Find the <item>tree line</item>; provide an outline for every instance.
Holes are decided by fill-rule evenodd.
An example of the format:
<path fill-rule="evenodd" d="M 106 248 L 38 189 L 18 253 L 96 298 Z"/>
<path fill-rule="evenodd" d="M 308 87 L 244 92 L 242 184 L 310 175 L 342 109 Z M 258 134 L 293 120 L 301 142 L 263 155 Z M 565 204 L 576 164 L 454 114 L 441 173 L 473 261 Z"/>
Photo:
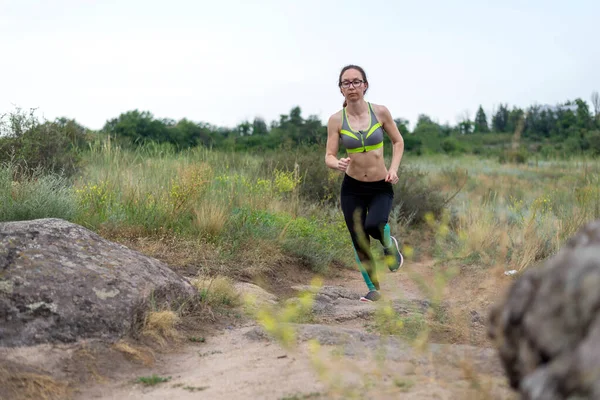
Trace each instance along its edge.
<path fill-rule="evenodd" d="M 215 126 L 205 122 L 196 122 L 185 118 L 177 121 L 157 118 L 149 111 L 131 110 L 109 120 L 97 131 L 87 129 L 73 119 L 59 117 L 53 121 L 41 121 L 31 112 L 18 111 L 0 114 L 0 162 L 10 161 L 19 163 L 30 168 L 40 165 L 46 169 L 74 171 L 78 159 L 90 140 L 106 135 L 126 146 L 135 146 L 150 142 L 169 145 L 179 150 L 200 146 L 229 151 L 252 151 L 261 152 L 311 146 L 324 147 L 327 136 L 327 128 L 316 115 L 303 116 L 301 108 L 297 106 L 269 123 L 258 117 L 250 121 L 244 121 L 231 128 Z M 481 105 L 472 120 L 466 113 L 453 125 L 446 123 L 442 124 L 425 114 L 420 114 L 411 130 L 408 119 L 398 118 L 394 121 L 404 138 L 406 151 L 416 155 L 436 153 L 456 154 L 463 153 L 505 157 L 507 151 L 519 151 L 517 159 L 523 161 L 533 153 L 549 157 L 564 157 L 583 154 L 600 156 L 600 96 L 594 91 L 589 104 L 581 98 L 554 105 L 532 105 L 524 109 L 502 103 L 488 116 Z M 391 146 L 385 146 L 386 155 L 391 154 Z"/>
<path fill-rule="evenodd" d="M 394 121 L 404 137 L 407 151 L 415 151 L 419 154 L 441 152 L 480 152 L 511 144 L 514 134 L 521 123 L 520 139 L 533 150 L 539 150 L 543 145 L 567 153 L 589 152 L 600 155 L 600 96 L 595 91 L 591 97 L 591 106 L 580 98 L 555 105 L 532 105 L 526 109 L 502 103 L 488 116 L 481 105 L 472 120 L 468 115 L 461 116 L 456 124 L 441 124 L 426 114 L 419 115 L 413 130 L 409 128 L 409 120 L 399 117 Z M 296 106 L 290 112 L 269 123 L 258 117 L 251 121 L 245 121 L 232 128 L 219 127 L 203 122 L 193 122 L 187 119 L 176 121 L 168 119 L 156 119 L 150 112 L 134 110 L 126 112 L 106 122 L 101 132 L 136 143 L 148 141 L 167 142 L 181 148 L 186 148 L 201 145 L 214 148 L 243 151 L 252 150 L 261 151 L 289 146 L 324 145 L 327 135 L 327 128 L 316 115 L 304 117 L 300 107 Z"/>

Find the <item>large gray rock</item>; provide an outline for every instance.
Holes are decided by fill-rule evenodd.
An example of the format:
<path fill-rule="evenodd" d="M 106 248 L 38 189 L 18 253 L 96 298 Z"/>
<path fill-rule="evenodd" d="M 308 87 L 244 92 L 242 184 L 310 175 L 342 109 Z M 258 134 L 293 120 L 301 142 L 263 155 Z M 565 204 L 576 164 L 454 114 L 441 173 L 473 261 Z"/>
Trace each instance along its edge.
<path fill-rule="evenodd" d="M 490 311 L 489 334 L 495 343 L 512 387 L 520 392 L 523 399 L 543 399 L 548 400 L 580 397 L 585 398 L 600 398 L 600 219 L 583 226 L 557 254 L 542 265 L 528 268 L 513 284 L 503 301 Z"/>
<path fill-rule="evenodd" d="M 60 219 L 40 219 L 38 220 L 0 223 L 0 346 L 14 346 L 58 342 L 70 342 L 86 338 L 114 339 L 129 332 L 139 318 L 140 307 L 152 292 L 164 300 L 188 297 L 194 293 L 193 287 L 163 263 L 126 247 L 106 240 L 87 229 Z"/>

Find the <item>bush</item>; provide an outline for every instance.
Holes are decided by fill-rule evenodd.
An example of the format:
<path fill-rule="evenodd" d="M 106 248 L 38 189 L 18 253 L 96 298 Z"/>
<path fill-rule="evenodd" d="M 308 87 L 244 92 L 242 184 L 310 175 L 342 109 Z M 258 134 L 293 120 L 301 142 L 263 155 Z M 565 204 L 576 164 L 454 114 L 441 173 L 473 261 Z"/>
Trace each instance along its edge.
<path fill-rule="evenodd" d="M 18 109 L 17 111 L 0 116 L 0 133 L 4 136 L 0 138 L 0 162 L 10 162 L 17 167 L 18 172 L 30 176 L 40 169 L 47 172 L 64 174 L 70 176 L 77 171 L 80 158 L 77 149 L 85 143 L 84 129 L 73 120 L 59 119 L 53 122 L 40 123 L 32 112 L 27 114 Z"/>
<path fill-rule="evenodd" d="M 429 182 L 427 173 L 414 168 L 410 168 L 401 166 L 398 172 L 399 181 L 394 188 L 395 194 L 393 204 L 393 208 L 394 212 L 397 217 L 397 222 L 405 221 L 406 225 L 418 225 L 424 222 L 425 214 L 432 213 L 437 219 L 441 216 L 444 210 L 446 203 L 446 199 L 442 194 L 441 189 Z"/>
<path fill-rule="evenodd" d="M 463 152 L 464 152 L 464 145 L 457 140 L 457 139 L 453 137 L 449 137 L 444 139 L 441 143 L 441 147 L 445 153 L 452 154 Z"/>
<path fill-rule="evenodd" d="M 586 139 L 588 143 L 590 152 L 594 155 L 600 155 L 600 131 L 595 130 L 597 131 L 592 131 L 587 133 L 586 135 Z"/>

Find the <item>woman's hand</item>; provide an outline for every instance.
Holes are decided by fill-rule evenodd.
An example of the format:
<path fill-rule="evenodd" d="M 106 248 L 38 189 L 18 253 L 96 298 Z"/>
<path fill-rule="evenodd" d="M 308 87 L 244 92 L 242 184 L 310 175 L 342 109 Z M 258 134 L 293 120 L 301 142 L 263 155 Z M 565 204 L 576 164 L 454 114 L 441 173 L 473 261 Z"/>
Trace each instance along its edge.
<path fill-rule="evenodd" d="M 392 182 L 390 183 L 395 184 L 397 183 L 399 179 L 395 170 L 389 170 L 385 179 L 386 182 Z"/>
<path fill-rule="evenodd" d="M 337 169 L 341 171 L 345 172 L 351 160 L 349 159 L 351 158 L 342 158 L 338 160 Z"/>

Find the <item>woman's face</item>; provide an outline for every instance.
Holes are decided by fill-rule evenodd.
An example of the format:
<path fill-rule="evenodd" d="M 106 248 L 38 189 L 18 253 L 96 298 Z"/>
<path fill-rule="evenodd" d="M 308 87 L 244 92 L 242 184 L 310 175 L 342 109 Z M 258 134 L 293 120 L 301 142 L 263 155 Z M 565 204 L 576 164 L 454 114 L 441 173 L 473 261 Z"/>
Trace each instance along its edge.
<path fill-rule="evenodd" d="M 342 93 L 345 97 L 348 102 L 353 101 L 360 100 L 363 96 L 368 84 L 364 82 L 361 72 L 352 68 L 345 71 L 342 76 L 340 89 Z"/>

